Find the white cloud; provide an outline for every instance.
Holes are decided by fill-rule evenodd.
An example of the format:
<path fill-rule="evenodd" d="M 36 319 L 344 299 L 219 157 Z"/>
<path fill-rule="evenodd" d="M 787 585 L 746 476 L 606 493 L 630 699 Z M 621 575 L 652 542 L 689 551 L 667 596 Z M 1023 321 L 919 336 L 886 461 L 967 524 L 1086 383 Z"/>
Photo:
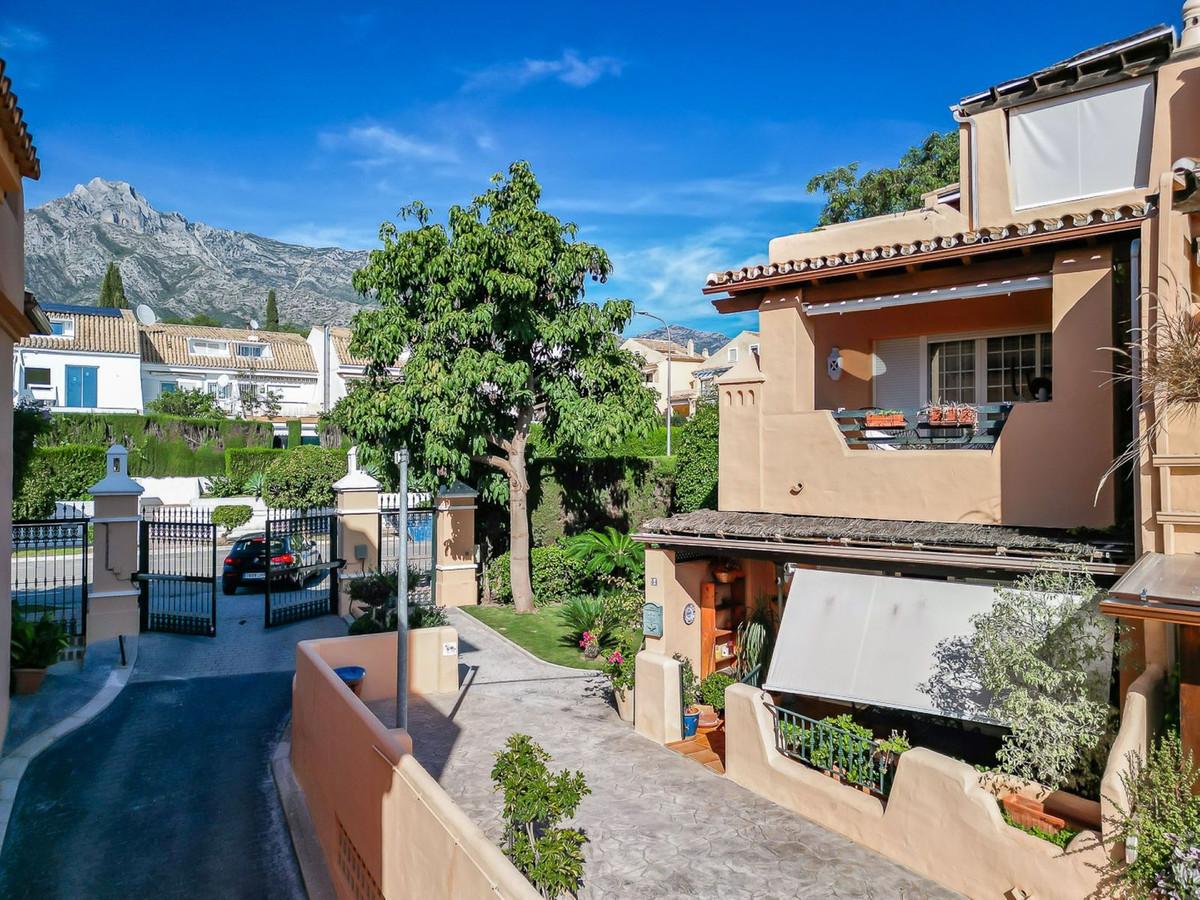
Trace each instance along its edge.
<path fill-rule="evenodd" d="M 375 232 L 352 227 L 320 225 L 310 222 L 305 222 L 286 227 L 272 235 L 273 239 L 286 243 L 319 248 L 336 247 L 353 250 L 369 248 L 377 243 L 377 236 Z"/>
<path fill-rule="evenodd" d="M 614 184 L 598 187 L 587 196 L 564 197 L 554 198 L 557 206 L 575 212 L 606 214 L 621 214 L 697 216 L 707 218 L 727 214 L 730 209 L 747 209 L 781 204 L 798 205 L 821 205 L 824 201 L 823 195 L 807 193 L 804 183 L 792 181 L 779 173 L 758 173 L 658 183 L 649 186 L 633 184 Z"/>
<path fill-rule="evenodd" d="M 47 46 L 48 40 L 44 34 L 34 29 L 16 25 L 9 25 L 0 30 L 0 47 L 9 50 L 15 50 L 34 51 L 42 49 Z"/>
<path fill-rule="evenodd" d="M 366 165 L 379 165 L 401 161 L 452 161 L 458 156 L 450 146 L 416 137 L 379 124 L 370 124 L 351 127 L 343 131 L 326 131 L 319 135 L 320 144 L 327 149 L 344 149 L 359 155 L 359 162 Z"/>
<path fill-rule="evenodd" d="M 614 57 L 604 56 L 582 57 L 574 50 L 565 50 L 558 59 L 525 59 L 517 63 L 508 63 L 489 67 L 476 72 L 467 78 L 463 85 L 463 91 L 492 90 L 516 90 L 535 82 L 551 79 L 575 88 L 588 87 L 606 76 L 620 76 L 623 66 L 622 61 Z"/>

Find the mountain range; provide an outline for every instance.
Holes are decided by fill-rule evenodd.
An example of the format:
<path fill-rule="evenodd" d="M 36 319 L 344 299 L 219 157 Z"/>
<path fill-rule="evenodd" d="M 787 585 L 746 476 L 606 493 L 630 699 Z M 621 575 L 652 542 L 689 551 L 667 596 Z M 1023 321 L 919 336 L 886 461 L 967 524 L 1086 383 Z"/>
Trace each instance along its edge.
<path fill-rule="evenodd" d="M 730 337 L 720 332 L 699 330 L 687 326 L 672 324 L 670 331 L 672 340 L 681 345 L 686 346 L 691 341 L 697 353 L 707 356 L 714 352 L 730 340 Z M 635 336 L 636 337 L 665 340 L 667 336 L 667 329 L 661 327 Z"/>
<path fill-rule="evenodd" d="M 243 325 L 251 318 L 262 318 L 268 289 L 276 290 L 281 320 L 305 324 L 344 323 L 366 302 L 351 287 L 351 274 L 367 262 L 367 252 L 293 245 L 249 233 L 218 228 L 189 220 L 178 212 L 160 212 L 129 183 L 94 178 L 86 185 L 77 185 L 69 194 L 26 212 L 26 286 L 44 303 L 95 304 L 101 279 L 110 260 L 117 260 L 130 306 L 145 302 L 160 315 L 174 314 L 186 317 L 205 312 L 225 324 Z"/>

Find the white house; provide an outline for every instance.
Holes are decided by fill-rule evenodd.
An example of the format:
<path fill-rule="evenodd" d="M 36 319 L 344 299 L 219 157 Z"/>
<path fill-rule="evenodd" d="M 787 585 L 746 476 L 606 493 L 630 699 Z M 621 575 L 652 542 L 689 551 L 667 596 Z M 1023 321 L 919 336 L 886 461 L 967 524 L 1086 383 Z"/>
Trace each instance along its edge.
<path fill-rule="evenodd" d="M 728 371 L 739 362 L 751 356 L 758 357 L 760 344 L 758 332 L 745 330 L 712 353 L 692 373 L 690 388 L 694 396 L 693 404 L 707 393 L 715 390 L 715 380 Z"/>
<path fill-rule="evenodd" d="M 319 373 L 311 346 L 302 335 L 256 330 L 161 324 L 140 327 L 142 391 L 148 402 L 167 392 L 183 390 L 197 390 L 213 394 L 221 408 L 231 415 L 255 415 L 265 413 L 261 402 L 271 394 L 278 400 L 278 415 L 290 418 L 320 413 Z"/>
<path fill-rule="evenodd" d="M 317 368 L 320 387 L 319 396 L 315 398 L 321 411 L 328 411 L 347 393 L 353 381 L 364 378 L 368 361 L 351 353 L 349 347 L 352 329 L 343 326 L 325 325 L 312 327 L 307 339 Z"/>
<path fill-rule="evenodd" d="M 14 350 L 14 393 L 19 401 L 37 403 L 55 411 L 74 411 L 143 412 L 143 395 L 138 326 L 132 314 L 127 310 L 44 303 L 42 307 L 51 322 L 52 334 L 32 335 L 21 340 Z"/>
<path fill-rule="evenodd" d="M 695 392 L 692 386 L 692 373 L 705 358 L 704 353 L 697 353 L 693 342 L 689 341 L 686 347 L 677 342 L 642 337 L 628 339 L 620 346 L 642 358 L 642 372 L 645 383 L 655 391 L 660 414 L 667 410 L 668 366 L 670 373 L 670 404 L 674 414 L 689 415 L 694 408 Z"/>

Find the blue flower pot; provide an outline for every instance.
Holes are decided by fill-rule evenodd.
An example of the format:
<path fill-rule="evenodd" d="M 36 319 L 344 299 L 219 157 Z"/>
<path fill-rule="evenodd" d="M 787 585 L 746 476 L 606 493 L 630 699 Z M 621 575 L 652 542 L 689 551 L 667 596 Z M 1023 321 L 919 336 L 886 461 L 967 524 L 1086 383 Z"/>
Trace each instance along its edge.
<path fill-rule="evenodd" d="M 700 715 L 699 711 L 695 713 L 685 713 L 683 717 L 683 738 L 693 737 L 697 731 Z"/>
<path fill-rule="evenodd" d="M 334 669 L 335 674 L 353 691 L 356 696 L 360 694 L 362 682 L 366 671 L 362 666 L 342 666 Z"/>

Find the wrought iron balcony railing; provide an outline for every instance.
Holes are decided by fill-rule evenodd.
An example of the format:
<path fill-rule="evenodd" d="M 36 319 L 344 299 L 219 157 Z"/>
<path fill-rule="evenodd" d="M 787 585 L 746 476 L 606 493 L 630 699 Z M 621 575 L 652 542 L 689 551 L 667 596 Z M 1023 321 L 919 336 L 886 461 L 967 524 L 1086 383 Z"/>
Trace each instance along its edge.
<path fill-rule="evenodd" d="M 773 714 L 776 748 L 783 755 L 835 776 L 846 783 L 863 788 L 881 797 L 887 797 L 895 774 L 896 756 L 881 747 L 880 742 L 824 721 L 815 720 L 768 703 L 767 707 Z"/>
<path fill-rule="evenodd" d="M 852 449 L 884 448 L 902 450 L 939 449 L 992 449 L 999 437 L 1013 403 L 983 404 L 985 405 L 896 410 L 863 409 L 831 411 L 844 438 Z"/>

